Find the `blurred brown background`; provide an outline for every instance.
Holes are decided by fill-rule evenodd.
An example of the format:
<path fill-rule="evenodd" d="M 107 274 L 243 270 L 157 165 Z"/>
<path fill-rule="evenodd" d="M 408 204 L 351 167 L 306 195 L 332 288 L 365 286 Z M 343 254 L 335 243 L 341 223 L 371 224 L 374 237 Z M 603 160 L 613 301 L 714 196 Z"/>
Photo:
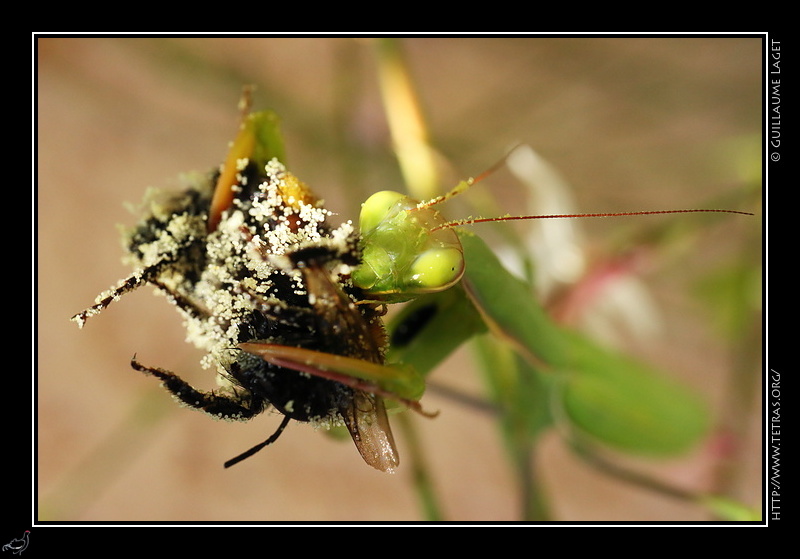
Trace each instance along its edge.
<path fill-rule="evenodd" d="M 270 435 L 279 417 L 267 414 L 247 424 L 222 423 L 176 406 L 154 381 L 132 371 L 127 363 L 135 352 L 143 362 L 168 368 L 206 388 L 213 383 L 198 363 L 199 353 L 184 342 L 178 313 L 148 288 L 129 294 L 80 330 L 68 319 L 126 274 L 116 225 L 134 223 L 124 204 L 139 202 L 147 186 L 166 186 L 182 171 L 210 169 L 221 161 L 237 126 L 237 103 L 243 83 L 257 84 L 256 107 L 272 107 L 282 116 L 290 169 L 313 187 L 343 219 L 355 219 L 366 192 L 401 186 L 378 90 L 370 43 L 342 38 L 139 39 L 117 38 L 69 38 L 38 40 L 37 332 L 38 354 L 38 501 L 40 521 L 413 521 L 421 518 L 407 468 L 390 477 L 365 466 L 350 441 L 336 442 L 304 425 L 292 423 L 277 444 L 228 471 L 221 463 Z M 567 178 L 580 211 L 615 211 L 704 206 L 711 198 L 741 191 L 745 174 L 760 158 L 762 52 L 759 38 L 510 38 L 420 38 L 402 41 L 436 145 L 449 160 L 457 178 L 475 174 L 492 164 L 514 143 L 529 143 Z M 732 220 L 699 235 L 683 259 L 645 278 L 659 305 L 660 332 L 653 339 L 632 341 L 628 350 L 667 371 L 707 396 L 720 424 L 731 406 L 730 373 L 740 367 L 757 376 L 760 362 L 760 336 L 747 338 L 754 361 L 741 363 L 741 350 L 712 327 L 714 319 L 691 291 L 694 280 L 716 264 L 746 253 L 756 267 L 760 262 L 760 219 Z M 435 421 L 415 419 L 448 520 L 461 521 L 514 521 L 520 505 L 495 424 L 489 417 L 431 393 L 425 406 L 443 411 Z M 554 435 L 541 444 L 539 468 L 556 518 L 581 521 L 702 520 L 709 517 L 696 507 L 637 489 L 598 473 L 572 456 Z M 625 461 L 680 487 L 702 490 L 712 485 L 727 446 L 716 436 L 686 456 L 661 462 Z M 737 459 L 731 493 L 752 506 L 761 500 L 760 425 L 758 398 L 733 403 L 745 416 L 744 459 Z M 469 354 L 463 351 L 435 375 L 438 382 L 481 394 L 480 375 L 466 373 Z M 518 205 L 507 173 L 494 181 L 502 210 L 517 213 Z M 596 243 L 631 222 L 581 223 Z"/>

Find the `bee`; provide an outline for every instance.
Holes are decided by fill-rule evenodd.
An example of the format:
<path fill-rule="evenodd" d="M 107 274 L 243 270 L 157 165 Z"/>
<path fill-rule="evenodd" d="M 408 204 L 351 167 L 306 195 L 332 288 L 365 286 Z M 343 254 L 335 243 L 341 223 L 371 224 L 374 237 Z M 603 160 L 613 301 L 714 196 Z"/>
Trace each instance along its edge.
<path fill-rule="evenodd" d="M 216 370 L 220 387 L 209 392 L 195 388 L 173 372 L 131 359 L 133 369 L 154 377 L 182 404 L 222 419 L 249 420 L 271 407 L 284 415 L 280 425 L 268 439 L 225 463 L 228 468 L 277 440 L 291 419 L 327 427 L 344 424 L 366 463 L 383 472 L 395 472 L 399 460 L 383 397 L 390 397 L 422 413 L 418 402 L 425 384 L 411 372 L 384 364 L 387 341 L 381 318 L 386 306 L 365 296 L 364 290 L 352 284 L 349 276 L 361 260 L 360 236 L 350 221 L 335 227 L 328 224 L 330 214 L 306 185 L 284 167 L 275 114 L 267 111 L 247 114 L 222 166 L 212 173 L 190 176 L 184 192 L 150 191 L 146 197 L 146 212 L 139 224 L 125 234 L 126 259 L 135 271 L 108 291 L 99 295 L 94 305 L 71 317 L 80 326 L 124 295 L 148 283 L 165 294 L 183 316 L 188 340 L 206 352 L 202 365 Z"/>

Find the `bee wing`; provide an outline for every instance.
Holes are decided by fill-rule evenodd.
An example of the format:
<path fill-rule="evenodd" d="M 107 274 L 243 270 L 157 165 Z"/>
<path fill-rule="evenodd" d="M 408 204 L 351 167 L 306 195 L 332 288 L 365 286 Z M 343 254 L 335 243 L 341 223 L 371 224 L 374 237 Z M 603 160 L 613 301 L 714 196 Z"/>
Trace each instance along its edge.
<path fill-rule="evenodd" d="M 359 452 L 366 463 L 379 470 L 388 473 L 394 473 L 399 463 L 399 457 L 395 444 L 383 400 L 382 398 L 360 391 L 355 391 L 353 405 L 343 413 L 345 423 Z"/>
<path fill-rule="evenodd" d="M 339 410 L 358 450 L 366 462 L 377 469 L 392 474 L 399 463 L 398 455 L 386 411 L 384 401 L 380 394 L 384 394 L 405 404 L 422 413 L 418 402 L 399 398 L 381 388 L 375 383 L 353 375 L 379 375 L 394 374 L 395 370 L 390 367 L 358 359 L 299 348 L 255 342 L 239 343 L 239 348 L 249 353 L 260 357 L 273 364 L 339 382 L 353 388 L 353 402 L 344 409 Z"/>

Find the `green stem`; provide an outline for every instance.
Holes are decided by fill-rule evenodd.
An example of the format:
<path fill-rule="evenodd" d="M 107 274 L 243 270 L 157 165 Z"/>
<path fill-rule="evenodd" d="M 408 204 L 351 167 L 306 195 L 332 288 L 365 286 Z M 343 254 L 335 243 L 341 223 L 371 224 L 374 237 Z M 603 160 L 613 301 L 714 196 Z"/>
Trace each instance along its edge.
<path fill-rule="evenodd" d="M 411 462 L 411 470 L 413 481 L 422 509 L 424 518 L 429 521 L 443 521 L 443 516 L 429 471 L 428 467 L 424 458 L 424 452 L 416 428 L 409 413 L 401 413 L 393 417 L 395 424 L 399 424 L 404 433 L 405 440 L 408 445 Z"/>

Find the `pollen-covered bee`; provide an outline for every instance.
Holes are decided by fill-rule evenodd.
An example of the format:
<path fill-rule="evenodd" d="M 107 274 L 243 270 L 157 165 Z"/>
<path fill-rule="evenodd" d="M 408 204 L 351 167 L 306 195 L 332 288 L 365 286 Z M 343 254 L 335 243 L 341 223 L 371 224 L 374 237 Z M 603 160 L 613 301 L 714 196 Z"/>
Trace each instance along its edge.
<path fill-rule="evenodd" d="M 385 306 L 369 298 L 349 280 L 352 271 L 360 262 L 359 234 L 348 221 L 335 228 L 328 224 L 329 213 L 302 182 L 285 169 L 276 117 L 271 111 L 246 114 L 225 162 L 211 174 L 192 176 L 184 192 L 150 191 L 145 199 L 147 208 L 141 222 L 126 234 L 127 260 L 136 271 L 96 299 L 96 304 L 71 318 L 80 325 L 124 294 L 148 283 L 165 293 L 184 317 L 188 340 L 206 352 L 202 365 L 217 371 L 220 387 L 214 392 L 195 389 L 175 373 L 132 360 L 132 368 L 155 377 L 183 404 L 220 418 L 248 420 L 272 406 L 284 416 L 279 428 L 265 441 L 224 464 L 229 467 L 275 441 L 291 419 L 327 426 L 344 423 L 367 464 L 390 473 L 398 466 L 398 457 L 383 399 L 385 395 L 419 410 L 418 400 L 424 390 L 422 381 L 409 371 L 385 365 L 386 337 L 381 319 Z"/>

